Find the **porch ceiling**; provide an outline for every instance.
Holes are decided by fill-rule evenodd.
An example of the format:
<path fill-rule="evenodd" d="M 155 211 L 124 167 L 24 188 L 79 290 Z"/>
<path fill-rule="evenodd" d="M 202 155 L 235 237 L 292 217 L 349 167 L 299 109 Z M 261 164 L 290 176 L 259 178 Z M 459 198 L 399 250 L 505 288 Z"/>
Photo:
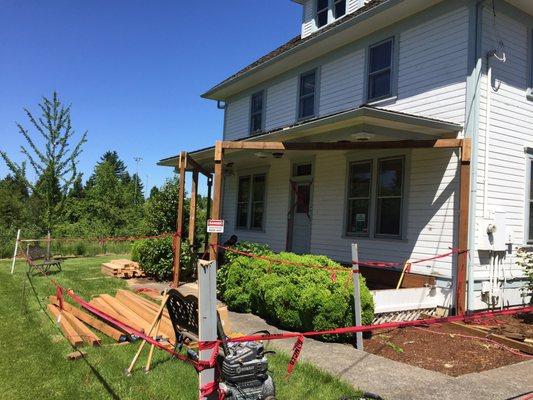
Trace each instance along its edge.
<path fill-rule="evenodd" d="M 301 122 L 257 135 L 244 137 L 237 141 L 296 142 L 324 142 L 357 141 L 357 134 L 364 133 L 369 141 L 413 140 L 436 139 L 446 137 L 455 138 L 462 129 L 462 125 L 450 122 L 367 106 L 363 106 L 358 108 Z M 206 169 L 212 169 L 214 152 L 213 147 L 188 152 L 190 156 Z M 159 160 L 158 165 L 176 167 L 178 163 L 179 155 Z"/>

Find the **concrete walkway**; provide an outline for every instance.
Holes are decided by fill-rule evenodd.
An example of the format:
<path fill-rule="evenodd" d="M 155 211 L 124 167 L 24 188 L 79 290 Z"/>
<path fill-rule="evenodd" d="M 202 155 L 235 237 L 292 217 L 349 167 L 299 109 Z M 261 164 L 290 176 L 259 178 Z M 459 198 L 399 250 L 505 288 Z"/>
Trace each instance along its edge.
<path fill-rule="evenodd" d="M 323 370 L 346 381 L 356 388 L 377 394 L 386 399 L 402 400 L 435 399 L 444 400 L 509 399 L 533 391 L 533 360 L 528 361 L 480 373 L 467 374 L 456 378 L 440 373 L 419 368 L 360 351 L 344 344 L 323 343 L 306 337 L 301 355 L 301 359 L 311 363 Z M 270 325 L 255 315 L 230 312 L 230 319 L 233 330 L 248 333 L 265 329 L 273 333 L 284 332 Z M 271 341 L 269 347 L 290 353 L 295 339 Z"/>

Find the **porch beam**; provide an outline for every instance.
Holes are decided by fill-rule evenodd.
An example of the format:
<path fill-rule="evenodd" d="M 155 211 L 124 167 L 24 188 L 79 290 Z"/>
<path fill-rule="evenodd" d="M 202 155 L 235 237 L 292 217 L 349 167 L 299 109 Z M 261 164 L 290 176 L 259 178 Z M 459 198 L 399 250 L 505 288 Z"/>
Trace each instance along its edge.
<path fill-rule="evenodd" d="M 461 148 L 463 144 L 463 139 L 436 139 L 434 140 L 409 140 L 387 141 L 365 142 L 263 142 L 241 141 L 234 142 L 230 141 L 226 141 L 222 142 L 223 149 L 260 150 L 332 150 L 347 150 L 370 149 L 388 149 L 411 148 Z"/>
<path fill-rule="evenodd" d="M 201 173 L 206 177 L 210 177 L 211 176 L 211 172 L 210 172 L 206 169 L 203 167 L 197 162 L 187 153 L 187 167 L 189 167 L 190 165 L 192 172 L 197 171 Z"/>
<path fill-rule="evenodd" d="M 173 287 L 177 288 L 179 284 L 181 259 L 180 261 L 181 251 L 181 246 L 184 224 L 184 217 L 183 213 L 184 205 L 185 181 L 185 177 L 187 162 L 187 152 L 181 151 L 179 159 L 179 180 L 178 203 L 176 229 L 176 235 L 174 238 L 173 283 Z"/>
<path fill-rule="evenodd" d="M 214 175 L 213 202 L 211 215 L 211 219 L 220 219 L 222 194 L 222 168 L 224 153 L 223 141 L 217 141 L 215 145 L 214 160 Z M 211 233 L 210 238 L 210 260 L 213 261 L 217 259 L 218 249 L 218 234 L 214 233 Z"/>
<path fill-rule="evenodd" d="M 460 164 L 459 210 L 458 247 L 461 251 L 458 255 L 457 260 L 456 288 L 455 293 L 455 306 L 457 315 L 464 315 L 466 310 L 466 285 L 467 279 L 473 279 L 467 275 L 468 249 L 469 215 L 469 211 L 471 170 L 471 138 L 464 139 L 461 147 Z"/>
<path fill-rule="evenodd" d="M 189 228 L 188 237 L 189 243 L 193 250 L 197 249 L 196 248 L 195 243 L 195 234 L 196 218 L 197 204 L 198 184 L 199 172 L 195 170 L 192 175 L 191 196 L 189 211 Z M 188 163 L 190 160 L 188 158 Z"/>

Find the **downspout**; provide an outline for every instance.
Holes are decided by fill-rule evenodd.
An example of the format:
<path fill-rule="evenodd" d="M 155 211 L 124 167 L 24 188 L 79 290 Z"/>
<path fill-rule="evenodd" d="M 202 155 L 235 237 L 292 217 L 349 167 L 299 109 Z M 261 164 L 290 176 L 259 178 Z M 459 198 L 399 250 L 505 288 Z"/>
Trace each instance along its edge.
<path fill-rule="evenodd" d="M 467 313 L 474 312 L 474 293 L 475 283 L 473 275 L 474 270 L 473 265 L 473 260 L 476 249 L 475 242 L 476 214 L 477 192 L 477 175 L 478 145 L 479 113 L 480 91 L 479 87 L 481 79 L 482 69 L 481 47 L 482 29 L 482 18 L 483 4 L 486 0 L 479 0 L 473 8 L 473 25 L 470 32 L 472 39 L 472 52 L 470 56 L 471 68 L 471 81 L 470 90 L 473 94 L 471 98 L 467 98 L 467 110 L 466 116 L 467 120 L 468 128 L 465 133 L 465 137 L 469 132 L 472 139 L 472 158 L 471 163 L 472 167 L 471 174 L 469 218 L 468 248 L 469 250 L 467 260 Z M 469 106 L 468 101 L 472 101 Z"/>

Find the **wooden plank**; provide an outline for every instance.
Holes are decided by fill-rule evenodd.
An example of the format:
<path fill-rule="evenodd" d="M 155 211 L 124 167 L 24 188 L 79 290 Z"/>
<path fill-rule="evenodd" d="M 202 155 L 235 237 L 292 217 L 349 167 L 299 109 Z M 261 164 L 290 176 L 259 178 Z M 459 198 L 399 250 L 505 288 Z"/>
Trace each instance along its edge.
<path fill-rule="evenodd" d="M 188 237 L 189 243 L 193 249 L 196 249 L 195 243 L 196 219 L 197 204 L 198 182 L 198 172 L 194 171 L 192 175 L 192 180 L 190 200 L 189 215 L 189 228 Z"/>
<path fill-rule="evenodd" d="M 222 181 L 223 177 L 222 172 L 222 166 L 224 154 L 223 142 L 217 141 L 215 145 L 215 151 L 214 158 L 215 164 L 214 169 L 215 173 L 214 190 L 214 195 L 211 215 L 211 219 L 220 219 L 221 211 L 222 187 Z M 210 235 L 210 249 L 209 247 L 210 260 L 216 260 L 218 252 L 218 234 L 212 232 Z M 233 144 L 237 142 L 229 142 Z"/>
<path fill-rule="evenodd" d="M 128 290 L 119 289 L 116 294 L 121 293 L 142 305 L 147 307 L 157 312 L 159 308 L 160 303 L 160 299 L 158 303 L 156 303 L 144 298 L 141 296 L 135 293 Z M 163 311 L 163 316 L 170 319 L 168 312 L 169 311 L 165 308 Z"/>
<path fill-rule="evenodd" d="M 101 342 L 99 338 L 86 326 L 72 314 L 63 309 L 62 314 L 67 320 L 75 330 L 84 342 L 92 346 L 100 346 Z"/>
<path fill-rule="evenodd" d="M 204 176 L 209 177 L 211 174 L 211 172 L 207 170 L 198 163 L 188 154 L 187 155 L 187 165 L 185 165 L 194 171 L 201 172 Z"/>
<path fill-rule="evenodd" d="M 184 206 L 185 184 L 185 177 L 187 158 L 187 152 L 182 151 L 180 155 L 179 174 L 178 208 L 177 213 L 176 232 L 177 234 L 174 238 L 175 253 L 174 254 L 173 277 L 173 287 L 177 288 L 180 280 L 181 258 L 181 245 L 184 229 Z"/>
<path fill-rule="evenodd" d="M 455 309 L 457 315 L 464 315 L 466 308 L 466 281 L 471 277 L 467 277 L 468 247 L 469 219 L 470 186 L 471 172 L 469 155 L 465 154 L 465 160 L 461 160 L 460 167 L 459 207 L 459 220 L 457 238 L 458 247 L 462 251 L 457 258 L 457 269 L 455 299 Z M 462 152 L 469 153 L 469 141 L 465 141 L 466 148 L 462 148 Z"/>
<path fill-rule="evenodd" d="M 480 337 L 485 337 L 507 346 L 518 350 L 528 354 L 533 354 L 533 345 L 523 342 L 512 339 L 506 337 L 501 335 L 488 333 L 484 330 L 477 327 L 459 322 L 451 322 L 450 324 L 468 334 Z"/>
<path fill-rule="evenodd" d="M 70 353 L 66 355 L 66 358 L 69 360 L 77 360 L 82 358 L 86 356 L 86 353 L 83 351 L 78 350 L 80 351 L 75 351 Z"/>
<path fill-rule="evenodd" d="M 133 300 L 123 293 L 117 293 L 116 298 L 130 309 L 147 321 L 153 322 L 157 314 L 157 312 L 146 306 L 141 305 Z M 174 340 L 175 336 L 174 330 L 171 323 L 169 319 L 161 318 L 161 323 L 159 327 L 159 332 L 165 337 Z"/>
<path fill-rule="evenodd" d="M 123 340 L 125 336 L 123 332 L 103 322 L 89 314 L 80 309 L 69 304 L 64 301 L 63 304 L 63 308 L 80 320 L 91 326 L 101 332 L 117 341 Z M 57 296 L 50 296 L 50 302 L 55 305 L 60 305 L 56 297 Z"/>
<path fill-rule="evenodd" d="M 62 314 L 58 307 L 52 304 L 47 305 L 49 311 L 54 318 L 58 324 L 61 330 L 69 342 L 74 346 L 78 346 L 83 344 L 83 341 L 76 331 Z"/>
<path fill-rule="evenodd" d="M 143 326 L 134 321 L 130 321 L 129 318 L 123 315 L 117 311 L 108 303 L 103 299 L 99 297 L 99 298 L 92 299 L 89 303 L 122 323 L 126 324 L 132 328 L 139 331 L 143 330 L 144 328 Z"/>
<path fill-rule="evenodd" d="M 460 148 L 463 144 L 463 139 L 436 139 L 434 140 L 409 140 L 387 141 L 357 142 L 275 142 L 231 141 L 224 141 L 222 145 L 223 149 L 258 150 L 343 150 L 376 149 L 390 149 L 413 148 Z M 217 150 L 215 145 L 215 163 Z"/>
<path fill-rule="evenodd" d="M 138 330 L 145 331 L 150 328 L 150 322 L 148 322 L 131 310 L 117 299 L 113 297 L 108 294 L 101 294 L 100 297 L 102 300 L 108 304 L 125 318 L 127 322 L 126 323 L 131 326 Z"/>

